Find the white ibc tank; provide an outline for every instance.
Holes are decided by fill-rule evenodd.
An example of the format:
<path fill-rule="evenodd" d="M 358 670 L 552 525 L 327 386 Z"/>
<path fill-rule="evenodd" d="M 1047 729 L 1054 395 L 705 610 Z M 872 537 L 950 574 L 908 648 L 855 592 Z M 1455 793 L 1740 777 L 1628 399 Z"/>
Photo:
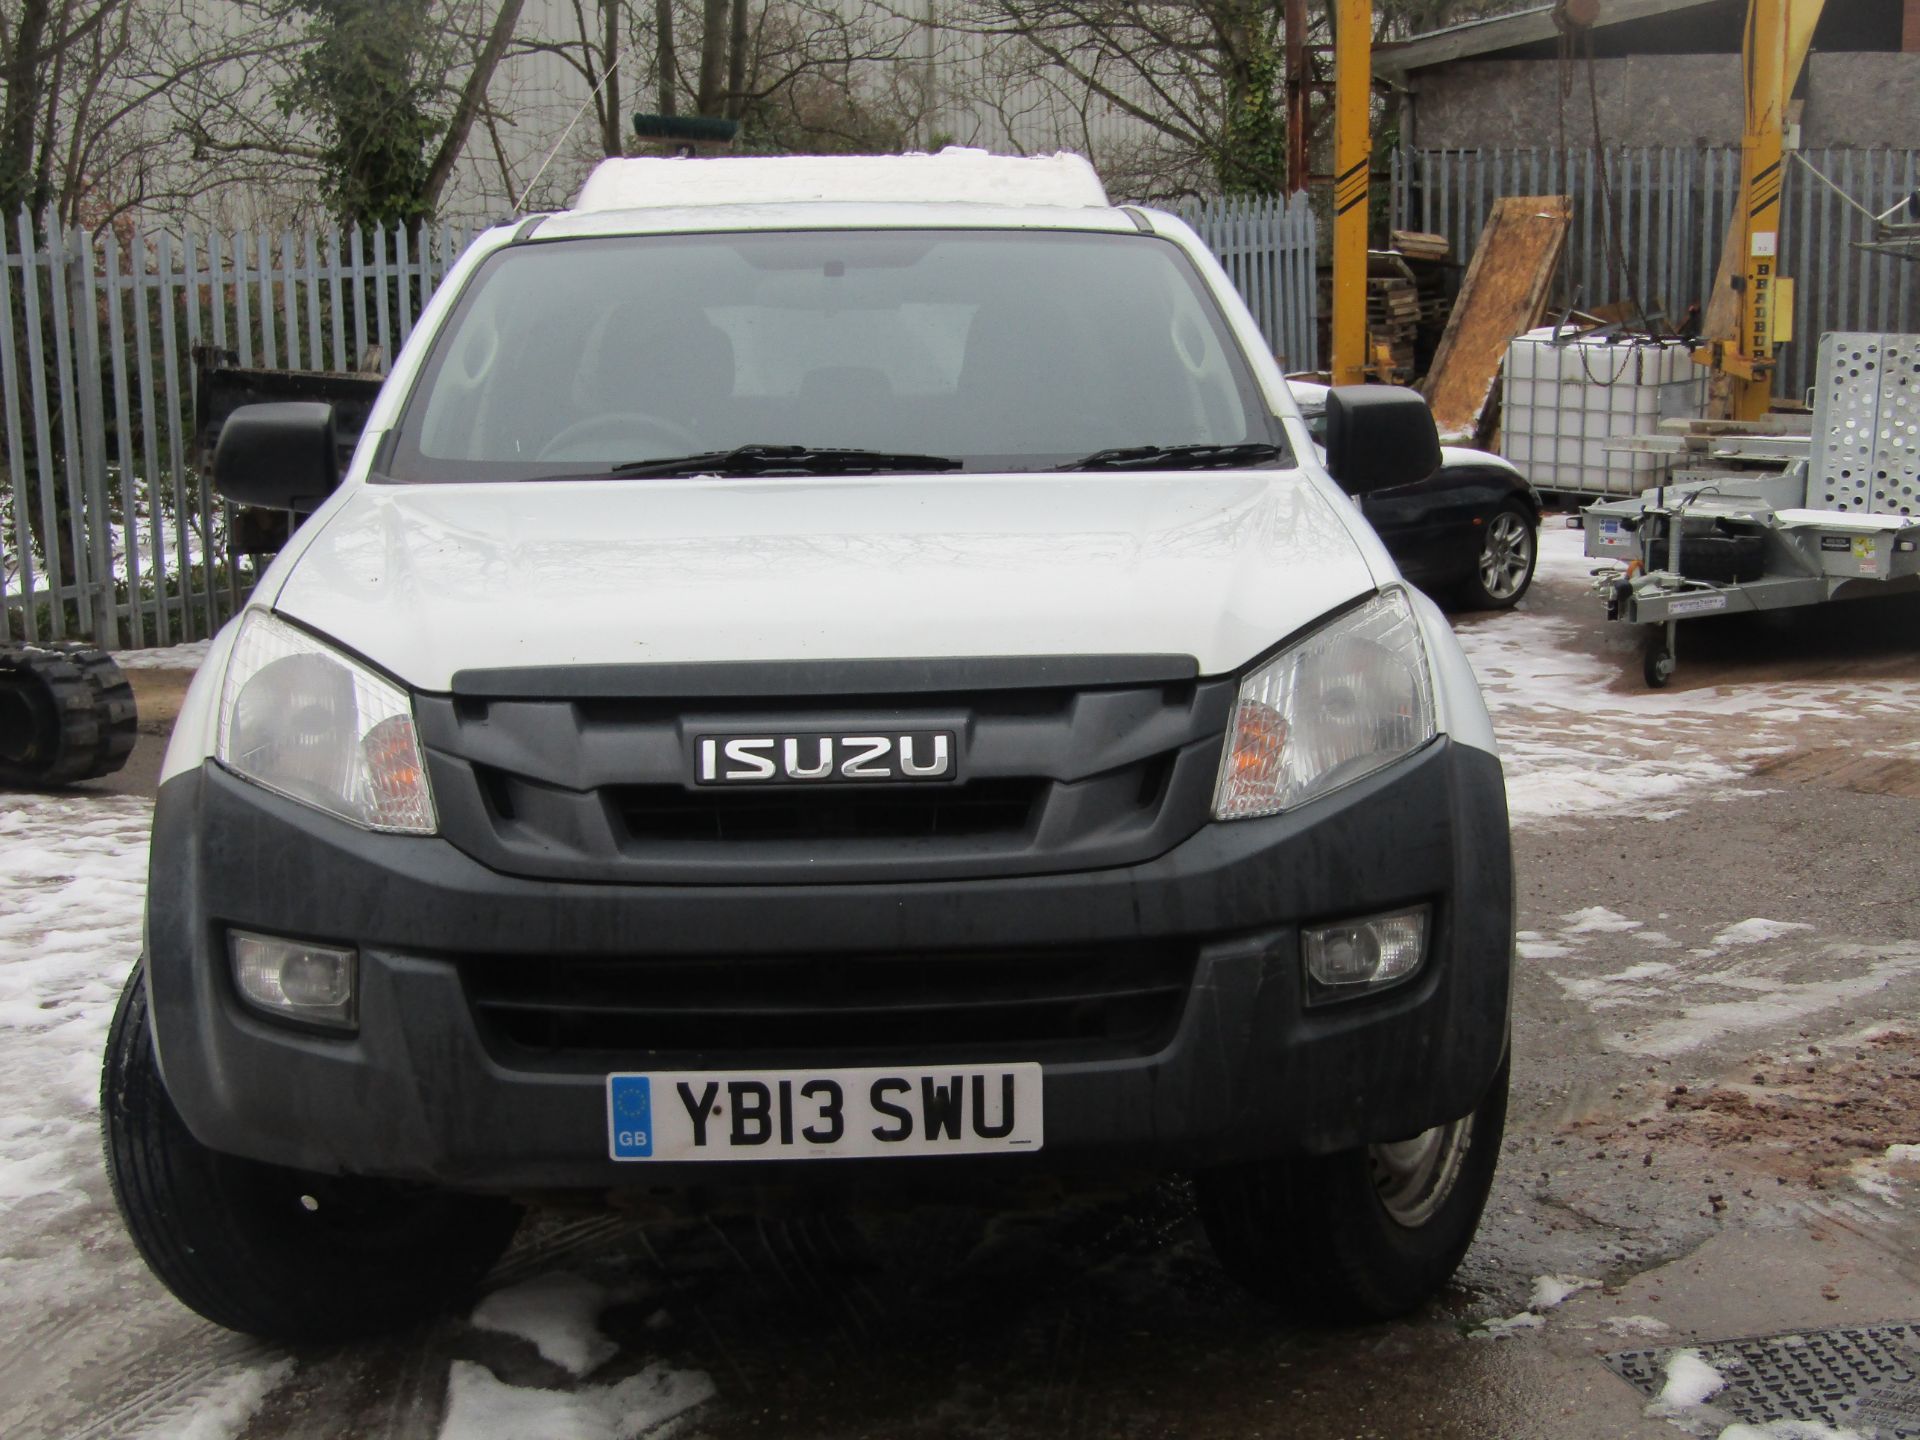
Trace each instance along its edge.
<path fill-rule="evenodd" d="M 1684 343 L 1568 337 L 1556 345 L 1554 328 L 1534 329 L 1510 342 L 1505 360 L 1500 449 L 1542 490 L 1598 495 L 1636 495 L 1665 479 L 1673 461 L 1670 456 L 1606 449 L 1608 440 L 1656 433 L 1661 419 L 1702 415 L 1707 397 L 1707 370 L 1693 362 Z"/>

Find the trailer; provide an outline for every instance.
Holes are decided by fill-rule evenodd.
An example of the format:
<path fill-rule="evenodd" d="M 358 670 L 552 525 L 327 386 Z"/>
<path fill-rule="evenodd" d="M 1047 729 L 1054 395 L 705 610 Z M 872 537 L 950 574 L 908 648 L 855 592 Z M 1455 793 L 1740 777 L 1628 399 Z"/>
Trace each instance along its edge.
<path fill-rule="evenodd" d="M 1585 554 L 1618 564 L 1595 573 L 1611 620 L 1645 627 L 1643 675 L 1649 686 L 1665 686 L 1674 672 L 1679 622 L 1704 616 L 1789 608 L 1920 590 L 1920 335 L 1833 333 L 1822 338 L 1815 401 L 1810 418 L 1772 416 L 1752 422 L 1671 422 L 1661 434 L 1616 440 L 1619 448 L 1664 451 L 1684 461 L 1671 482 L 1630 499 L 1600 501 L 1582 510 Z"/>

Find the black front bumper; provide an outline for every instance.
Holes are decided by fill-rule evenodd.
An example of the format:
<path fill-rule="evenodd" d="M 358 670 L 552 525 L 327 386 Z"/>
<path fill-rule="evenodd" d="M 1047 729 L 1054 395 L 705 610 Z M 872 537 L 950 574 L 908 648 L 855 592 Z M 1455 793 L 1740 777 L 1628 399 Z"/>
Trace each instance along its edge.
<path fill-rule="evenodd" d="M 1505 800 L 1498 760 L 1443 738 L 1409 760 L 1285 817 L 1210 825 L 1148 863 L 1068 874 L 905 883 L 738 886 L 582 884 L 501 876 L 441 840 L 366 834 L 240 781 L 212 765 L 169 781 L 156 806 L 149 899 L 149 978 L 157 1042 L 169 1092 L 193 1134 L 213 1149 L 296 1167 L 430 1180 L 473 1189 L 532 1190 L 837 1176 L 874 1163 L 891 1166 L 1159 1170 L 1405 1137 L 1472 1109 L 1505 1056 L 1514 902 Z M 1141 1054 L 1098 1053 L 1065 1041 L 1016 1056 L 973 1053 L 974 1062 L 1038 1058 L 1044 1066 L 1045 1149 L 995 1161 L 617 1163 L 607 1158 L 607 1070 L 752 1069 L 922 1063 L 926 1054 L 641 1053 L 524 1059 L 490 1042 L 471 1002 L 460 962 L 490 957 L 538 966 L 542 957 L 627 959 L 849 954 L 913 965 L 917 954 L 1158 943 L 1190 944 L 1193 976 L 1170 1032 Z M 229 927 L 360 946 L 360 1031 L 346 1039 L 288 1028 L 241 1006 L 224 961 Z M 1432 943 L 1425 968 L 1400 988 L 1331 1006 L 1306 1005 L 1297 927 L 1420 903 L 1433 906 Z"/>

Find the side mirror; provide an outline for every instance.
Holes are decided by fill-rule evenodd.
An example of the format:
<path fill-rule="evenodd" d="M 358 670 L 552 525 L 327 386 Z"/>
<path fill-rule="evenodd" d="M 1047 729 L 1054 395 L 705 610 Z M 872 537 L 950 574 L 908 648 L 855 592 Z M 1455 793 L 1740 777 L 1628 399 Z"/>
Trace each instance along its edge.
<path fill-rule="evenodd" d="M 329 404 L 302 401 L 252 404 L 236 408 L 222 424 L 213 459 L 213 481 L 219 493 L 236 504 L 295 510 L 312 510 L 337 487 L 340 477 L 333 409 Z"/>
<path fill-rule="evenodd" d="M 1359 495 L 1424 480 L 1440 468 L 1441 456 L 1437 430 L 1426 400 L 1414 391 L 1390 386 L 1363 385 L 1330 389 L 1326 404 L 1326 435 L 1327 469 L 1348 493 Z"/>

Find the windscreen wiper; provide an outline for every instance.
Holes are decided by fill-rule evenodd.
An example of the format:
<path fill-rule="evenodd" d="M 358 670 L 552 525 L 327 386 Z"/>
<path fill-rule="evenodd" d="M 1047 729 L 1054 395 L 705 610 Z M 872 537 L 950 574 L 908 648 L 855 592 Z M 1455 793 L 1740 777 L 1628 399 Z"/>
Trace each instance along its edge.
<path fill-rule="evenodd" d="M 1141 445 L 1100 450 L 1055 468 L 1063 471 L 1086 470 L 1164 470 L 1230 468 L 1259 464 L 1280 458 L 1283 452 L 1279 446 L 1263 442 L 1232 444 Z"/>
<path fill-rule="evenodd" d="M 626 463 L 613 467 L 609 473 L 630 477 L 832 475 L 873 474 L 895 472 L 944 472 L 962 469 L 963 461 L 951 457 L 850 448 L 820 448 L 798 445 L 749 444 L 732 449 Z"/>

